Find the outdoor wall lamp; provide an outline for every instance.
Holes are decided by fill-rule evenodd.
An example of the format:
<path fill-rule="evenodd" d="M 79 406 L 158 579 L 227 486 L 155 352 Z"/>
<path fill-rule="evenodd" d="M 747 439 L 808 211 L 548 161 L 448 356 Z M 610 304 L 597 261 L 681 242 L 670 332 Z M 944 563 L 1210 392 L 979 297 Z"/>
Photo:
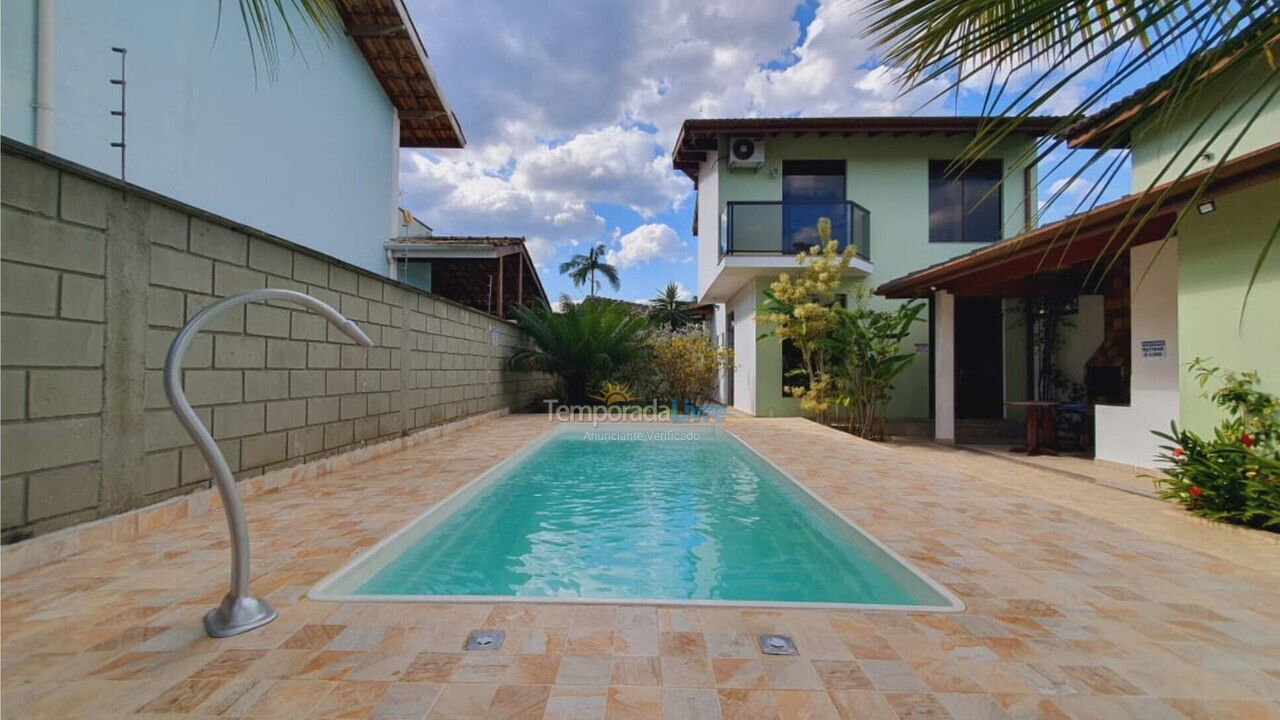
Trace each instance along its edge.
<path fill-rule="evenodd" d="M 1209 200 L 1198 204 L 1197 209 L 1200 215 L 1206 215 L 1216 211 L 1216 206 L 1214 200 Z"/>
<path fill-rule="evenodd" d="M 324 302 L 300 292 L 281 289 L 259 289 L 231 296 L 214 303 L 197 314 L 178 332 L 167 354 L 164 372 L 164 389 L 169 402 L 182 425 L 192 438 L 211 471 L 223 505 L 231 538 L 232 565 L 229 591 L 219 606 L 207 612 L 202 624 L 210 637 L 227 637 L 246 632 L 271 622 L 278 615 L 266 600 L 250 595 L 250 542 L 243 508 L 233 475 L 221 451 L 188 402 L 181 381 L 182 362 L 188 346 L 201 329 L 225 311 L 251 302 L 275 300 L 297 303 L 321 314 L 355 342 L 365 347 L 372 347 L 372 341 L 359 327 Z"/>

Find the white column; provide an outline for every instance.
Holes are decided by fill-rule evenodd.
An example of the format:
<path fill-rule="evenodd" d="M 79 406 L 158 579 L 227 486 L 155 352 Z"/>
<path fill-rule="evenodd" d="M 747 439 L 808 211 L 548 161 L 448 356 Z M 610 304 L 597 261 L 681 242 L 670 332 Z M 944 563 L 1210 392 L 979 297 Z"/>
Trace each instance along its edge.
<path fill-rule="evenodd" d="M 932 350 L 934 358 L 935 441 L 951 444 L 955 442 L 955 300 L 951 293 L 937 290 L 934 295 L 934 346 Z"/>

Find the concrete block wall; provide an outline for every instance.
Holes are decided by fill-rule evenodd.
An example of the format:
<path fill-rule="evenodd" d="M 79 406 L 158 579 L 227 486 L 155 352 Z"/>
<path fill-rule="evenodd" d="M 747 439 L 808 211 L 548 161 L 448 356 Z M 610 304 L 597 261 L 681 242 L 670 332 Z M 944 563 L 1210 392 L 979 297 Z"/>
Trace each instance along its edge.
<path fill-rule="evenodd" d="M 161 379 L 166 352 L 178 328 L 215 299 L 259 287 L 291 288 L 321 299 L 358 323 L 375 343 L 370 349 L 356 346 L 317 315 L 287 304 L 251 305 L 236 309 L 197 336 L 187 353 L 185 381 L 187 396 L 241 478 L 343 452 L 459 418 L 498 409 L 528 407 L 547 392 L 546 378 L 505 370 L 505 359 L 524 338 L 510 323 L 364 271 L 295 245 L 7 142 L 0 166 L 0 380 L 0 504 L 4 540 L 10 541 L 136 508 L 210 485 L 210 472 L 167 405 Z"/>

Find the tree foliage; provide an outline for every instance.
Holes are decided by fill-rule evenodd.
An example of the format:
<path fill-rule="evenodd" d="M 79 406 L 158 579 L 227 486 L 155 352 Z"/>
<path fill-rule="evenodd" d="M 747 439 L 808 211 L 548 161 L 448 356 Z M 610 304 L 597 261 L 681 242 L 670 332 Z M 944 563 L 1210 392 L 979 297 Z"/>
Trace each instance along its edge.
<path fill-rule="evenodd" d="M 1197 357 L 1189 366 L 1203 389 L 1211 380 L 1220 382 L 1219 388 L 1206 395 L 1223 411 L 1224 416 L 1211 437 L 1205 437 L 1172 423 L 1168 433 L 1156 431 L 1155 435 L 1166 441 L 1158 458 L 1166 472 L 1155 480 L 1163 498 L 1178 501 L 1196 514 L 1213 519 L 1244 524 L 1280 532 L 1280 398 L 1259 388 L 1261 381 L 1256 371 L 1225 372 Z"/>
<path fill-rule="evenodd" d="M 851 245 L 841 252 L 831 236 L 831 224 L 829 218 L 821 218 L 816 225 L 820 243 L 797 255 L 797 262 L 802 268 L 794 281 L 789 273 L 784 273 L 765 290 L 765 301 L 758 309 L 758 321 L 772 328 L 760 336 L 791 342 L 801 354 L 803 369 L 794 375 L 808 377 L 807 387 L 803 384 L 784 386 L 786 394 L 799 398 L 801 410 L 823 417 L 830 407 L 829 377 L 825 370 L 828 347 L 825 340 L 838 321 L 834 305 L 843 274 L 857 251 Z"/>
<path fill-rule="evenodd" d="M 681 291 L 679 285 L 674 282 L 669 282 L 650 302 L 649 316 L 652 323 L 656 326 L 665 328 L 673 332 L 690 323 L 688 309 L 693 303 L 681 299 Z"/>
<path fill-rule="evenodd" d="M 1122 148 L 1130 134 L 1145 123 L 1166 131 L 1177 122 L 1188 130 L 1147 187 L 1135 189 L 1156 202 L 1150 210 L 1126 216 L 1108 240 L 1112 258 L 1125 249 L 1164 207 L 1165 194 L 1153 192 L 1156 186 L 1177 181 L 1206 167 L 1204 159 L 1211 159 L 1210 171 L 1178 213 L 1169 235 L 1197 202 L 1248 131 L 1280 91 L 1277 57 L 1280 39 L 1280 3 L 1275 0 L 1164 0 L 1089 2 L 1045 0 L 871 0 L 867 33 L 884 52 L 886 62 L 899 70 L 905 90 L 936 88 L 933 99 L 985 84 L 981 115 L 1013 118 L 1014 122 L 992 122 L 981 128 L 956 163 L 956 170 L 990 153 L 1004 139 L 1018 132 L 1019 120 L 1059 109 L 1075 84 L 1087 78 L 1093 83 L 1034 148 L 1010 165 L 1009 170 L 1061 156 L 1041 177 L 1053 176 L 1071 154 L 1058 152 L 1069 140 L 1073 124 L 1107 106 L 1130 85 L 1168 66 L 1171 58 L 1186 57 L 1170 69 L 1163 81 L 1141 89 L 1131 101 L 1140 111 L 1119 115 L 1100 137 L 1099 147 L 1051 192 L 1044 208 L 1055 205 L 1075 180 L 1099 171 L 1100 179 L 1072 210 L 1079 213 L 1094 206 L 1124 167 L 1125 155 L 1107 152 Z M 1208 82 L 1230 76 L 1217 113 L 1193 110 Z M 1250 290 L 1280 231 L 1279 216 L 1275 228 L 1261 250 L 1248 282 Z M 1260 63 L 1265 72 L 1228 75 L 1224 70 Z M 1095 265 L 1090 275 L 1095 280 L 1112 266 L 1114 259 Z M 1056 253 L 1074 238 L 1058 238 Z"/>
<path fill-rule="evenodd" d="M 563 263 L 559 266 L 559 273 L 568 275 L 576 287 L 587 283 L 589 287 L 588 296 L 594 296 L 598 293 L 599 285 L 596 279 L 597 272 L 603 276 L 616 291 L 620 288 L 620 281 L 616 267 L 604 261 L 606 249 L 602 243 L 589 249 L 587 254 L 575 254 L 570 260 Z"/>
<path fill-rule="evenodd" d="M 281 34 L 287 39 L 293 51 L 302 56 L 303 50 L 299 35 L 304 28 L 310 31 L 326 45 L 342 34 L 342 22 L 335 0 L 238 0 L 239 10 L 249 46 L 251 60 L 256 75 L 261 65 L 271 80 L 275 80 L 279 64 Z M 220 25 L 222 13 L 222 0 L 218 0 L 218 17 Z"/>
<path fill-rule="evenodd" d="M 733 350 L 715 346 L 707 335 L 696 330 L 688 329 L 681 331 L 655 331 L 650 334 L 648 354 L 645 358 L 648 373 L 652 373 L 651 391 L 655 399 L 665 402 L 674 401 L 678 403 L 705 403 L 713 398 L 722 372 L 733 370 Z"/>
<path fill-rule="evenodd" d="M 830 390 L 836 405 L 846 412 L 848 432 L 872 439 L 881 440 L 884 435 L 884 417 L 896 379 L 914 360 L 914 353 L 902 351 L 901 344 L 909 335 L 925 306 L 919 302 L 901 303 L 892 310 L 873 309 L 870 305 L 866 290 L 858 286 L 852 309 L 837 308 L 835 323 L 826 342 L 828 360 L 827 369 L 831 377 Z"/>
<path fill-rule="evenodd" d="M 545 302 L 537 301 L 532 307 L 514 306 L 511 311 L 517 323 L 531 338 L 533 346 L 518 349 L 508 361 L 512 369 L 548 372 L 558 377 L 562 397 L 571 403 L 580 404 L 588 402 L 588 389 L 637 355 L 644 346 L 643 332 L 647 326 L 646 320 L 622 305 L 590 299 L 567 306 L 561 313 L 554 312 Z"/>

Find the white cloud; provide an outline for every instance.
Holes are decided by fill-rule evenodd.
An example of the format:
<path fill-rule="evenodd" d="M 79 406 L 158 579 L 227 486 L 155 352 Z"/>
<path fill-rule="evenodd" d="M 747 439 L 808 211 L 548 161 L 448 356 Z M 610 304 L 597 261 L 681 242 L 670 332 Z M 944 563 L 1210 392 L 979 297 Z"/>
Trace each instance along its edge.
<path fill-rule="evenodd" d="M 625 205 L 644 217 L 670 209 L 689 192 L 688 182 L 674 172 L 664 150 L 655 141 L 654 134 L 635 128 L 627 129 L 614 125 L 583 133 L 556 147 L 536 147 L 523 156 L 511 177 L 512 185 L 530 190 L 537 190 L 562 199 L 587 197 L 597 202 Z"/>
<path fill-rule="evenodd" d="M 606 262 L 621 268 L 628 268 L 654 260 L 671 260 L 687 252 L 687 248 L 674 229 L 663 223 L 648 223 L 640 226 L 618 238 L 614 248 L 610 248 L 606 254 Z"/>
<path fill-rule="evenodd" d="M 642 224 L 689 201 L 693 185 L 671 168 L 669 153 L 681 123 L 689 117 L 875 115 L 914 113 L 935 88 L 901 95 L 890 70 L 880 64 L 863 34 L 866 0 L 823 0 L 804 34 L 794 19 L 796 0 L 612 2 L 584 11 L 576 0 L 552 0 L 531 4 L 473 0 L 462 10 L 441 0 L 408 0 L 444 90 L 470 140 L 463 151 L 419 151 L 407 153 L 400 173 L 405 205 L 443 234 L 510 234 L 526 236 L 544 261 L 562 256 L 571 245 L 605 239 L 607 223 L 599 212 L 603 205 L 629 208 Z M 660 257 L 682 260 L 688 250 L 666 235 L 642 226 L 628 233 L 628 245 L 612 249 L 621 263 L 636 264 Z"/>
<path fill-rule="evenodd" d="M 1054 180 L 1050 186 L 1050 195 L 1061 193 L 1061 199 L 1079 199 L 1089 192 L 1094 187 L 1092 182 L 1080 177 L 1072 178 L 1065 177 Z"/>

